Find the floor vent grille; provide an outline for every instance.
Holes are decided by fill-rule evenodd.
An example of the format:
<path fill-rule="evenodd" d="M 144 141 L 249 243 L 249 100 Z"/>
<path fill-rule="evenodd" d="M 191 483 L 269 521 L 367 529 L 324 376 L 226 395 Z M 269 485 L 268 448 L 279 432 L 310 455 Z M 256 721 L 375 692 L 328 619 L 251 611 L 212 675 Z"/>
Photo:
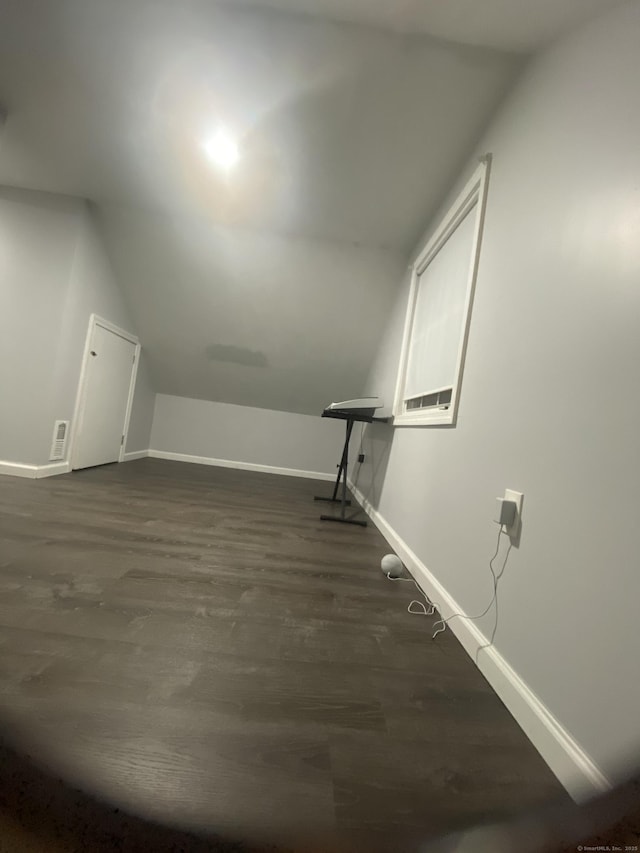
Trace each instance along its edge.
<path fill-rule="evenodd" d="M 66 448 L 66 443 L 69 425 L 69 421 L 57 420 L 54 425 L 53 437 L 50 455 L 50 460 L 52 461 L 64 459 Z"/>

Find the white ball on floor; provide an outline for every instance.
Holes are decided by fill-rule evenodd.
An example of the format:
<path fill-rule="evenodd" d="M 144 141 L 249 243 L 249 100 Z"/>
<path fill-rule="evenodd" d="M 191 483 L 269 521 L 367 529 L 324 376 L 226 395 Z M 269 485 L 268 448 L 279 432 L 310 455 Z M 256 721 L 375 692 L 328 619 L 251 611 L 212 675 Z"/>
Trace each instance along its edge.
<path fill-rule="evenodd" d="M 381 561 L 381 568 L 384 574 L 394 578 L 400 577 L 403 573 L 403 565 L 401 560 L 394 554 L 386 554 Z"/>

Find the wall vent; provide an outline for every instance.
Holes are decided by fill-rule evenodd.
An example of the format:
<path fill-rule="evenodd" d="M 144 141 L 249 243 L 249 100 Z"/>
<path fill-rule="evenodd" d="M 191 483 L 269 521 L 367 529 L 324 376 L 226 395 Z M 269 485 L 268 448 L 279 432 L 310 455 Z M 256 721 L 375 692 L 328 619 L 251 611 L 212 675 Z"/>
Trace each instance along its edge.
<path fill-rule="evenodd" d="M 49 459 L 52 461 L 55 460 L 63 460 L 65 455 L 67 435 L 68 435 L 69 421 L 57 420 L 54 425 L 53 437 L 50 455 Z"/>
<path fill-rule="evenodd" d="M 433 408 L 448 409 L 450 405 L 452 397 L 452 388 L 448 388 L 436 392 L 407 399 L 405 402 L 405 411 L 409 411 L 419 409 L 426 409 Z"/>

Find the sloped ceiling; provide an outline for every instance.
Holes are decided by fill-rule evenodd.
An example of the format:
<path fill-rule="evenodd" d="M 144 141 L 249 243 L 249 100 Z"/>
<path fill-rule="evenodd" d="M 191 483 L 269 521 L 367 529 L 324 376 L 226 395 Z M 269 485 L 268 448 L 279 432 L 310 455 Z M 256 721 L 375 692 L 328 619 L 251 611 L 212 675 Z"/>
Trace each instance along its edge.
<path fill-rule="evenodd" d="M 533 52 L 549 41 L 593 15 L 620 4 L 619 0 L 445 0 L 325 0 L 227 0 L 232 5 L 259 6 L 331 18 L 340 21 L 371 25 L 396 32 L 428 35 L 458 43 L 526 53 Z"/>
<path fill-rule="evenodd" d="M 528 49 L 576 14 L 575 0 L 529 2 L 528 27 L 505 9 L 524 3 L 488 1 L 489 18 L 480 20 L 468 0 L 391 3 L 365 0 L 267 0 L 256 6 L 237 0 L 222 6 L 204 0 L 104 2 L 95 0 L 0 0 L 0 100 L 9 116 L 0 134 L 0 183 L 91 198 L 109 256 L 132 310 L 158 392 L 292 411 L 316 412 L 331 399 L 358 394 L 402 271 L 406 255 L 521 65 L 513 50 Z M 230 174 L 217 172 L 203 151 L 208 139 L 221 125 L 238 138 L 241 160 Z M 603 0 L 580 0 L 581 15 L 608 4 Z"/>
<path fill-rule="evenodd" d="M 218 224 L 404 250 L 462 157 L 511 78 L 515 57 L 484 49 L 462 48 L 425 37 L 395 35 L 381 30 L 271 11 L 214 6 L 211 2 L 130 1 L 127 5 L 97 0 L 31 1 L 3 20 L 0 38 L 0 80 L 10 116 L 4 130 L 0 181 L 88 197 L 99 204 L 114 203 L 165 210 L 173 215 L 197 213 Z M 220 124 L 239 138 L 242 160 L 231 178 L 218 173 L 207 160 L 202 146 Z"/>

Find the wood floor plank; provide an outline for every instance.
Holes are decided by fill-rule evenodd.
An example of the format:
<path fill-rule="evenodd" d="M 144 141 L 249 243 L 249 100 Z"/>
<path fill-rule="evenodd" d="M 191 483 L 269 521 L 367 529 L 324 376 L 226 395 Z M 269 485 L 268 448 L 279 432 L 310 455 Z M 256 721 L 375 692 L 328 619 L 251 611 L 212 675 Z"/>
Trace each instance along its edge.
<path fill-rule="evenodd" d="M 149 459 L 35 481 L 0 477 L 0 715 L 4 733 L 56 772 L 101 799 L 146 818 L 240 838 L 282 839 L 289 834 L 316 839 L 324 852 L 343 840 L 355 851 L 413 850 L 429 835 L 548 801 L 568 802 L 562 789 L 449 630 L 431 641 L 431 619 L 409 615 L 406 604 L 419 594 L 411 584 L 391 584 L 379 570 L 380 558 L 391 549 L 376 529 L 322 524 L 313 495 L 331 486 L 301 479 Z"/>

